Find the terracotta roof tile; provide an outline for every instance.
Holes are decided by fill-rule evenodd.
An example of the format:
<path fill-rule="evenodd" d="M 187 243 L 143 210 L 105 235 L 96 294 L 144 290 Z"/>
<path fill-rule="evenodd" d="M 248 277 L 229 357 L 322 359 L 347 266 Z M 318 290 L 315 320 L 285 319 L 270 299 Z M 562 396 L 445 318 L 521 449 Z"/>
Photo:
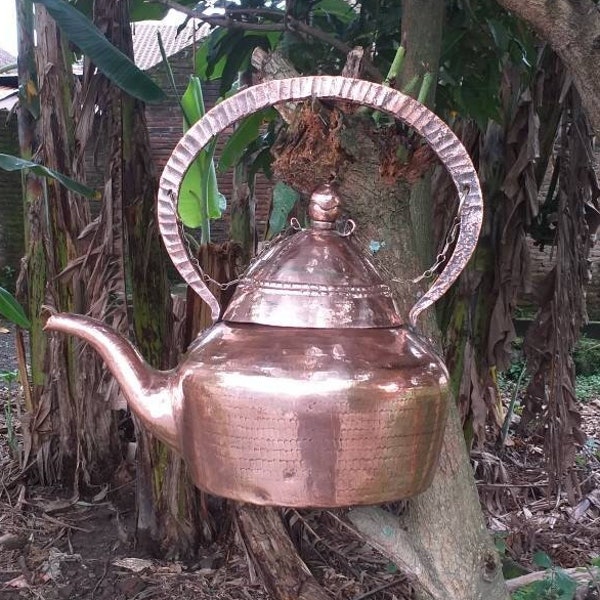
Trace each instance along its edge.
<path fill-rule="evenodd" d="M 151 68 L 162 61 L 156 33 L 160 32 L 165 51 L 168 57 L 172 56 L 192 44 L 194 40 L 199 41 L 207 35 L 209 28 L 205 25 L 200 27 L 194 26 L 191 22 L 177 35 L 178 26 L 161 24 L 160 22 L 144 21 L 133 24 L 133 42 L 135 62 L 140 69 L 147 70 Z"/>
<path fill-rule="evenodd" d="M 15 63 L 17 59 L 9 53 L 1 48 L 0 49 L 0 67 L 1 67 Z"/>

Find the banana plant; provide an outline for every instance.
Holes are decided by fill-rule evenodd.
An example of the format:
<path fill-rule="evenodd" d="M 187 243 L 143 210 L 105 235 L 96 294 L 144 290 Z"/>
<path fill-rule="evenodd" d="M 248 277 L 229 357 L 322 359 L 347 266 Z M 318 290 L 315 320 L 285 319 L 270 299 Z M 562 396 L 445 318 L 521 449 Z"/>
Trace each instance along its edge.
<path fill-rule="evenodd" d="M 34 0 L 36 4 L 42 5 L 54 19 L 68 39 L 82 51 L 97 67 L 104 75 L 124 91 L 136 98 L 148 103 L 157 103 L 166 99 L 166 94 L 148 75 L 141 70 L 124 54 L 114 46 L 110 42 L 85 14 L 73 5 L 65 0 Z"/>
<path fill-rule="evenodd" d="M 201 227 L 201 243 L 205 244 L 210 241 L 210 220 L 219 218 L 226 207 L 226 198 L 219 192 L 214 161 L 214 155 L 216 144 L 215 137 L 191 165 L 183 180 L 180 192 L 178 209 L 181 220 L 187 227 Z M 184 119 L 184 133 L 188 129 L 205 114 L 205 108 L 200 78 L 191 75 L 188 86 L 180 101 Z"/>
<path fill-rule="evenodd" d="M 180 219 L 185 226 L 192 228 L 201 228 L 201 244 L 210 243 L 210 220 L 220 218 L 226 207 L 226 198 L 219 192 L 216 175 L 214 160 L 214 155 L 216 144 L 216 137 L 202 151 L 191 165 L 183 179 L 178 200 L 178 211 Z M 205 107 L 201 82 L 199 77 L 192 75 L 190 79 L 186 90 L 179 100 L 183 118 L 183 129 L 184 133 L 205 114 Z M 180 94 L 159 32 L 157 40 L 170 83 L 176 96 Z"/>
<path fill-rule="evenodd" d="M 99 192 L 77 181 L 72 179 L 61 173 L 37 163 L 12 155 L 0 153 L 0 169 L 10 172 L 18 171 L 29 170 L 39 176 L 53 179 L 57 181 L 73 192 L 90 199 L 98 199 L 100 196 Z"/>

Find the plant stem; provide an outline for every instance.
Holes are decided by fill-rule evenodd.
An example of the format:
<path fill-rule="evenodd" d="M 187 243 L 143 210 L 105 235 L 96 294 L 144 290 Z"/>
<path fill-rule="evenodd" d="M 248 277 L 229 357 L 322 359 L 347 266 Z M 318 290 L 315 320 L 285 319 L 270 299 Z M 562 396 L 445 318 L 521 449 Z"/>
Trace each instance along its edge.
<path fill-rule="evenodd" d="M 432 84 L 434 80 L 432 72 L 426 72 L 423 76 L 423 80 L 421 86 L 418 96 L 418 102 L 426 104 Z"/>
<path fill-rule="evenodd" d="M 402 69 L 406 52 L 405 48 L 401 45 L 397 50 L 391 66 L 387 75 L 383 83 L 384 85 L 389 86 L 393 80 L 396 80 Z"/>
<path fill-rule="evenodd" d="M 500 448 L 503 449 L 505 445 L 508 434 L 509 429 L 511 420 L 514 413 L 514 408 L 516 403 L 518 392 L 520 388 L 521 382 L 526 370 L 526 366 L 523 366 L 518 378 L 508 409 L 502 428 L 501 433 L 501 439 Z"/>

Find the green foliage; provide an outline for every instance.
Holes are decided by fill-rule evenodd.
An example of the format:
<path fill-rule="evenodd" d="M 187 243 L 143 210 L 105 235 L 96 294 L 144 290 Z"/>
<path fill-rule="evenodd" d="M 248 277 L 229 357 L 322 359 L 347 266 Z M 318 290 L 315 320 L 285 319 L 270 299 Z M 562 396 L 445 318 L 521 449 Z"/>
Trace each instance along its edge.
<path fill-rule="evenodd" d="M 226 199 L 218 190 L 214 161 L 214 154 L 216 139 L 201 152 L 192 164 L 184 177 L 180 191 L 178 209 L 181 220 L 187 227 L 202 227 L 203 242 L 208 242 L 210 238 L 210 231 L 209 220 L 219 218 L 226 206 Z M 181 99 L 181 106 L 184 117 L 184 129 L 186 130 L 204 115 L 205 109 L 200 78 L 192 75 L 187 89 Z"/>
<path fill-rule="evenodd" d="M 579 400 L 586 401 L 600 396 L 600 373 L 583 376 L 577 376 L 575 384 L 576 395 Z"/>
<path fill-rule="evenodd" d="M 534 553 L 532 558 L 532 562 L 537 566 L 543 569 L 550 569 L 552 566 L 552 562 L 548 554 L 542 551 L 538 551 Z"/>
<path fill-rule="evenodd" d="M 575 365 L 577 374 L 585 376 L 600 374 L 600 340 L 598 340 L 582 337 L 579 341 L 573 354 L 573 358 Z"/>
<path fill-rule="evenodd" d="M 436 95 L 438 110 L 456 112 L 462 116 L 474 119 L 482 129 L 486 128 L 488 119 L 500 121 L 502 117 L 500 90 L 502 71 L 505 64 L 510 63 L 520 70 L 524 82 L 533 75 L 533 67 L 538 57 L 532 33 L 517 19 L 505 11 L 493 0 L 474 2 L 467 0 L 452 0 L 448 6 L 440 69 L 440 84 Z"/>
<path fill-rule="evenodd" d="M 274 121 L 277 117 L 277 112 L 272 108 L 268 108 L 252 114 L 241 122 L 229 138 L 222 151 L 218 166 L 220 172 L 226 171 L 240 161 L 246 150 L 260 135 L 260 129 L 263 123 Z"/>
<path fill-rule="evenodd" d="M 34 162 L 23 159 L 12 155 L 4 154 L 0 154 L 0 169 L 11 172 L 15 171 L 30 170 L 38 176 L 48 177 L 56 180 L 70 190 L 87 198 L 98 198 L 98 192 L 54 170 Z"/>
<path fill-rule="evenodd" d="M 542 580 L 535 582 L 516 591 L 512 596 L 512 600 L 574 600 L 577 587 L 576 582 L 567 574 L 562 570 L 553 566 L 550 558 L 545 552 L 537 551 L 532 558 L 534 564 L 546 570 L 546 575 Z"/>
<path fill-rule="evenodd" d="M 281 32 L 271 32 L 243 31 L 239 29 L 230 29 L 216 28 L 202 44 L 195 55 L 195 65 L 196 75 L 203 80 L 220 80 L 220 96 L 225 97 L 237 81 L 240 72 L 249 67 L 252 52 L 258 47 L 268 50 L 275 47 L 281 36 Z"/>
<path fill-rule="evenodd" d="M 512 600 L 574 600 L 577 587 L 576 582 L 563 571 L 557 568 L 553 568 L 548 571 L 547 575 L 543 580 L 535 582 L 516 591 L 512 596 Z"/>
<path fill-rule="evenodd" d="M 129 58 L 113 45 L 109 41 L 83 13 L 65 0 L 35 0 L 36 3 L 43 5 L 72 43 L 76 45 L 86 56 L 90 58 L 102 73 L 120 88 L 132 96 L 148 103 L 155 103 L 163 101 L 166 97 L 162 89 L 145 73 L 138 68 Z"/>
<path fill-rule="evenodd" d="M 11 397 L 6 397 L 4 404 L 4 418 L 6 429 L 6 440 L 14 458 L 18 456 L 18 445 L 15 433 L 13 411 Z M 17 381 L 18 373 L 15 369 L 10 371 L 0 371 L 0 381 L 8 385 L 9 387 Z"/>
<path fill-rule="evenodd" d="M 7 291 L 14 292 L 17 278 L 17 274 L 16 270 L 12 266 L 6 265 L 0 269 L 0 287 L 6 289 Z"/>
<path fill-rule="evenodd" d="M 22 307 L 14 297 L 6 290 L 0 287 L 0 315 L 16 325 L 25 329 L 29 329 L 31 325 Z"/>
<path fill-rule="evenodd" d="M 273 191 L 273 199 L 271 213 L 269 221 L 268 236 L 270 238 L 275 236 L 285 228 L 288 216 L 293 207 L 299 198 L 298 192 L 289 186 L 279 181 Z"/>

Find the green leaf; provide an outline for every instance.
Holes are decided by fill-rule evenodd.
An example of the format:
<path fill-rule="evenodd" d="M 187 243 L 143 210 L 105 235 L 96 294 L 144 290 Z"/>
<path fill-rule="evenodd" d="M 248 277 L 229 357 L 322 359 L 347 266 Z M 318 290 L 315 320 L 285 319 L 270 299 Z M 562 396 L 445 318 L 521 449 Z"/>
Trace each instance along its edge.
<path fill-rule="evenodd" d="M 240 122 L 238 126 L 229 138 L 222 151 L 218 166 L 218 171 L 223 172 L 238 163 L 248 146 L 259 137 L 261 124 L 266 121 L 271 121 L 276 118 L 277 114 L 273 108 L 268 108 L 254 113 Z"/>
<path fill-rule="evenodd" d="M 129 16 L 131 21 L 156 20 L 162 20 L 170 9 L 166 6 L 158 3 L 148 2 L 145 0 L 134 0 L 130 2 Z"/>
<path fill-rule="evenodd" d="M 577 585 L 576 581 L 561 569 L 556 569 L 554 573 L 553 588 L 558 594 L 558 600 L 573 600 L 577 589 Z"/>
<path fill-rule="evenodd" d="M 0 288 L 0 314 L 7 319 L 18 326 L 25 329 L 29 329 L 31 325 L 22 307 L 12 295 L 8 291 L 1 287 Z"/>
<path fill-rule="evenodd" d="M 11 172 L 29 169 L 37 175 L 51 178 L 56 180 L 72 191 L 85 197 L 95 199 L 99 199 L 99 193 L 96 191 L 54 170 L 41 165 L 12 155 L 0 154 L 0 169 Z"/>
<path fill-rule="evenodd" d="M 537 566 L 544 569 L 550 569 L 552 566 L 552 562 L 549 556 L 545 552 L 541 551 L 537 551 L 532 558 L 533 563 Z"/>
<path fill-rule="evenodd" d="M 213 31 L 198 48 L 195 55 L 195 74 L 203 81 L 218 79 L 221 77 L 224 68 L 227 61 L 227 54 L 222 54 L 219 59 L 215 59 L 214 52 L 214 47 L 223 36 L 227 33 L 225 29 L 220 28 Z"/>
<path fill-rule="evenodd" d="M 322 15 L 324 16 L 331 15 L 335 16 L 345 23 L 350 23 L 358 16 L 346 0 L 321 0 L 314 5 L 313 12 L 316 15 Z"/>
<path fill-rule="evenodd" d="M 87 55 L 104 75 L 123 90 L 132 96 L 148 103 L 157 103 L 162 101 L 167 97 L 162 89 L 146 74 L 137 67 L 129 58 L 113 45 L 107 39 L 83 13 L 64 0 L 35 0 L 37 4 L 42 4 L 58 24 L 67 37 Z"/>
<path fill-rule="evenodd" d="M 226 199 L 218 190 L 215 168 L 213 160 L 216 140 L 213 140 L 198 156 L 191 165 L 184 177 L 180 191 L 178 205 L 178 213 L 184 225 L 194 228 L 202 226 L 202 235 L 208 242 L 209 228 L 209 219 L 215 219 L 220 217 L 226 205 Z M 181 101 L 181 106 L 184 116 L 184 130 L 189 129 L 205 112 L 201 83 L 198 77 L 192 76 Z"/>
<path fill-rule="evenodd" d="M 300 196 L 298 192 L 289 186 L 279 181 L 273 189 L 273 196 L 271 214 L 269 219 L 268 236 L 270 238 L 276 235 L 285 228 L 288 216 L 290 212 Z"/>

